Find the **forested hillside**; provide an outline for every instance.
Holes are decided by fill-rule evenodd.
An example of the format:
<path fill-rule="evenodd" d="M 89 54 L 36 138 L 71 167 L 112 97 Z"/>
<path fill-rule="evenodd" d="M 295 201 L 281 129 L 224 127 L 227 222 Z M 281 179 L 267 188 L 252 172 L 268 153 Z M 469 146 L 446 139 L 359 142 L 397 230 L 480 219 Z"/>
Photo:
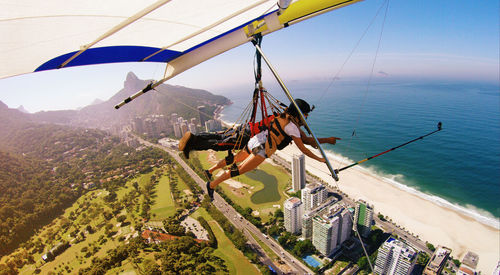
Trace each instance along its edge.
<path fill-rule="evenodd" d="M 0 256 L 7 254 L 32 235 L 35 230 L 48 223 L 76 200 L 85 190 L 103 184 L 118 184 L 127 178 L 143 171 L 151 169 L 152 165 L 166 156 L 163 151 L 152 149 L 137 150 L 119 143 L 118 139 L 102 131 L 47 124 L 37 124 L 32 122 L 17 110 L 3 108 L 0 112 L 0 167 Z"/>

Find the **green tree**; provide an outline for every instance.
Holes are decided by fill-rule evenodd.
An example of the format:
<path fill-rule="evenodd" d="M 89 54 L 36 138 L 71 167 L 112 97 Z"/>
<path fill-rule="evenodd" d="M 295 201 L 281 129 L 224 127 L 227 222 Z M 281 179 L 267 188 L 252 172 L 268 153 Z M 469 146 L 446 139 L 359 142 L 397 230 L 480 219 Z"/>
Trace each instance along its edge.
<path fill-rule="evenodd" d="M 125 221 L 126 220 L 126 216 L 125 215 L 121 215 L 117 217 L 117 221 L 121 223 Z"/>
<path fill-rule="evenodd" d="M 298 256 L 301 257 L 302 257 L 307 254 L 311 254 L 315 252 L 316 250 L 313 244 L 312 244 L 311 240 L 306 240 L 302 241 L 297 241 L 293 249 L 293 253 Z"/>
<path fill-rule="evenodd" d="M 427 265 L 428 261 L 429 261 L 430 257 L 427 253 L 423 252 L 420 252 L 417 257 L 417 264 L 422 265 L 420 266 L 424 266 Z"/>
<path fill-rule="evenodd" d="M 143 270 L 144 274 L 149 275 L 161 275 L 160 267 L 154 260 L 147 258 L 143 260 Z"/>

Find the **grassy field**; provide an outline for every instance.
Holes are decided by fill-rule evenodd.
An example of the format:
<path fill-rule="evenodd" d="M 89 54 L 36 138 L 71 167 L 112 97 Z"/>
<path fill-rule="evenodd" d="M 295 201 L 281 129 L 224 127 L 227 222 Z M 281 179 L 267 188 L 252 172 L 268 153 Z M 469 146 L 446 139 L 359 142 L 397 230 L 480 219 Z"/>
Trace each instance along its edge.
<path fill-rule="evenodd" d="M 95 190 L 86 194 L 77 200 L 72 207 L 68 208 L 62 216 L 46 227 L 36 236 L 47 246 L 43 253 L 34 253 L 33 256 L 36 263 L 33 265 L 28 265 L 20 270 L 20 274 L 33 274 L 36 267 L 40 268 L 42 274 L 47 274 L 50 270 L 59 273 L 65 273 L 69 271 L 72 273 L 77 273 L 78 269 L 86 267 L 90 265 L 90 257 L 85 257 L 82 250 L 85 246 L 88 250 L 97 250 L 95 256 L 103 256 L 107 250 L 120 244 L 116 239 L 111 239 L 102 245 L 97 245 L 98 239 L 105 234 L 103 225 L 108 222 L 114 224 L 118 223 L 114 218 L 110 221 L 105 221 L 103 216 L 101 215 L 102 211 L 110 211 L 110 208 L 106 206 L 102 198 L 108 193 L 103 190 Z M 51 247 L 61 241 L 73 242 L 70 247 L 63 253 L 50 262 L 46 263 L 41 259 L 42 255 Z M 85 234 L 85 240 L 75 243 L 69 233 L 77 229 L 81 231 L 89 224 L 96 232 Z M 71 225 L 64 229 L 63 224 L 69 221 Z M 71 218 L 76 216 L 75 222 L 71 222 Z"/>
<path fill-rule="evenodd" d="M 208 214 L 204 208 L 201 208 L 192 214 L 192 217 L 196 219 L 200 216 L 204 217 L 204 218 L 209 224 L 216 237 L 218 243 L 218 247 L 215 251 L 214 254 L 224 260 L 228 270 L 228 274 L 239 274 L 246 275 L 258 274 L 261 272 L 254 265 L 250 263 L 243 253 L 236 248 L 231 241 L 227 238 L 222 229 L 214 219 Z"/>
<path fill-rule="evenodd" d="M 152 219 L 155 220 L 163 220 L 170 216 L 175 214 L 176 209 L 173 198 L 171 192 L 169 178 L 166 174 L 160 178 L 158 185 L 156 187 L 156 196 L 154 205 L 151 207 Z"/>
<path fill-rule="evenodd" d="M 56 219 L 49 225 L 44 227 L 34 239 L 39 239 L 45 246 L 43 253 L 32 253 L 35 261 L 34 265 L 26 265 L 20 270 L 20 274 L 33 274 L 38 267 L 43 275 L 50 272 L 61 273 L 77 273 L 79 269 L 90 266 L 92 257 L 106 257 L 107 251 L 116 247 L 124 242 L 119 238 L 126 238 L 138 233 L 134 230 L 135 221 L 139 219 L 140 207 L 136 207 L 144 201 L 140 193 L 134 200 L 135 204 L 131 213 L 123 209 L 119 215 L 127 215 L 124 225 L 120 226 L 115 217 L 106 221 L 102 212 L 112 212 L 111 208 L 104 202 L 104 198 L 109 192 L 99 189 L 87 193 L 77 200 L 61 217 Z M 155 202 L 151 209 L 158 219 L 163 219 L 174 214 L 176 209 L 171 196 L 169 178 L 165 175 L 160 178 L 156 190 Z M 149 181 L 154 172 L 141 175 L 129 181 L 116 191 L 118 202 L 134 190 L 133 183 L 138 182 L 140 188 Z M 71 245 L 67 250 L 52 261 L 45 263 L 41 258 L 49 248 L 62 241 L 69 241 Z M 76 243 L 69 233 L 75 230 L 84 233 L 85 237 L 82 241 Z M 116 231 L 116 235 L 110 238 L 105 236 L 105 224 L 112 224 L 112 231 Z M 134 267 L 129 263 L 120 270 L 129 270 Z M 94 232 L 84 232 L 87 225 L 91 226 Z"/>
<path fill-rule="evenodd" d="M 276 211 L 276 205 L 283 205 L 283 203 L 288 197 L 286 191 L 290 184 L 291 180 L 291 176 L 284 168 L 265 162 L 255 170 L 234 178 L 233 179 L 241 183 L 244 187 L 240 188 L 235 188 L 223 182 L 220 186 L 232 201 L 237 203 L 244 208 L 249 207 L 259 212 L 261 218 L 264 222 L 268 221 L 270 215 Z M 226 157 L 227 152 L 216 152 L 200 151 L 193 155 L 193 157 L 198 157 L 204 169 L 208 168 L 214 164 L 213 159 L 214 154 L 217 160 Z"/>
<path fill-rule="evenodd" d="M 29 249 L 28 253 L 33 256 L 35 264 L 27 264 L 20 270 L 20 274 L 34 274 L 38 270 L 42 274 L 47 274 L 53 272 L 57 274 L 76 274 L 79 269 L 91 266 L 93 257 L 105 257 L 109 250 L 123 244 L 124 239 L 139 233 L 134 229 L 136 222 L 143 221 L 140 216 L 141 208 L 144 198 L 140 190 L 149 182 L 156 171 L 140 175 L 128 181 L 116 191 L 117 196 L 113 204 L 121 204 L 125 199 L 129 206 L 125 205 L 118 215 L 113 215 L 108 221 L 103 213 L 113 213 L 112 204 L 106 203 L 104 199 L 110 192 L 100 189 L 90 191 L 81 197 L 58 218 L 42 229 L 32 238 L 32 242 L 41 243 L 44 248 L 42 252 L 34 252 Z M 224 186 L 230 196 L 244 207 L 248 206 L 260 211 L 275 204 L 279 204 L 284 200 L 283 191 L 287 182 L 285 172 L 265 163 L 256 175 L 242 176 L 241 179 L 251 192 L 242 199 L 230 190 L 228 186 Z M 229 274 L 256 274 L 260 271 L 238 250 L 226 236 L 218 224 L 208 214 L 204 209 L 199 209 L 193 216 L 202 215 L 209 223 L 218 241 L 219 245 L 214 254 L 225 260 Z M 176 205 L 171 194 L 170 180 L 167 174 L 160 178 L 155 190 L 154 201 L 151 207 L 152 220 L 160 221 L 175 213 Z M 66 241 L 72 243 L 70 247 L 52 261 L 45 263 L 41 258 L 50 248 L 62 241 Z M 175 175 L 178 189 L 182 200 L 191 198 L 187 185 Z M 136 268 L 134 263 L 124 261 L 122 266 L 111 271 L 111 273 L 127 272 L 132 274 Z M 266 188 L 274 190 L 272 196 L 257 195 L 253 200 L 252 194 L 257 194 Z M 123 224 L 119 224 L 116 217 L 121 215 L 125 215 L 126 219 Z M 258 181 L 263 177 L 268 177 L 265 181 L 276 181 L 273 183 L 263 183 Z M 135 192 L 134 182 L 138 182 L 139 192 Z M 150 253 L 141 253 L 141 257 L 151 257 Z M 111 237 L 106 236 L 108 231 L 112 231 L 115 235 Z M 88 225 L 92 228 L 91 233 L 84 230 Z M 211 164 L 206 161 L 203 165 L 207 167 Z M 23 251 L 19 248 L 16 253 Z"/>

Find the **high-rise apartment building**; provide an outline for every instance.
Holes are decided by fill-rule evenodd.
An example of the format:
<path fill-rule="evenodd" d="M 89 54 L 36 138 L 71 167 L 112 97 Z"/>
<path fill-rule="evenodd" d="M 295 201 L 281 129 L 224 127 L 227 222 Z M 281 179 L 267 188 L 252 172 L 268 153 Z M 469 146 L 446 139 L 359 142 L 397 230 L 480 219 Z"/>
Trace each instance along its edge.
<path fill-rule="evenodd" d="M 304 213 L 302 217 L 302 238 L 312 240 L 313 228 L 312 218 L 319 213 L 323 211 L 328 207 L 332 206 L 334 204 L 338 201 L 335 197 L 329 197 L 319 206 L 309 211 L 304 211 Z"/>
<path fill-rule="evenodd" d="M 285 201 L 284 206 L 284 224 L 286 231 L 296 234 L 300 233 L 302 225 L 302 213 L 303 213 L 301 200 L 295 197 L 292 197 Z"/>
<path fill-rule="evenodd" d="M 349 238 L 352 226 L 352 217 L 349 211 L 341 204 L 336 204 L 327 208 L 312 218 L 313 226 L 312 242 L 313 244 L 319 252 L 326 256 L 330 256 L 340 248 L 342 243 Z"/>
<path fill-rule="evenodd" d="M 299 155 L 294 155 L 292 161 L 292 182 L 293 192 L 297 192 L 303 188 L 304 188 L 306 182 L 305 163 L 305 158 L 303 154 L 297 154 Z"/>
<path fill-rule="evenodd" d="M 197 107 L 199 118 L 200 125 L 203 126 L 205 125 L 205 122 L 211 119 L 211 115 L 207 113 L 209 112 L 207 107 L 203 105 Z"/>
<path fill-rule="evenodd" d="M 304 212 L 306 212 L 312 210 L 321 204 L 326 200 L 328 196 L 328 192 L 324 185 L 315 183 L 311 183 L 313 184 L 308 184 L 303 190 L 302 188 L 301 197 L 302 201 L 304 205 Z"/>
<path fill-rule="evenodd" d="M 354 219 L 355 223 L 354 224 L 353 230 L 358 231 L 360 235 L 364 237 L 368 237 L 371 231 L 371 227 L 373 222 L 373 216 L 374 212 L 373 207 L 362 200 L 359 200 L 356 204 L 355 214 Z"/>
<path fill-rule="evenodd" d="M 177 122 L 175 123 L 173 123 L 174 134 L 176 136 L 174 137 L 181 138 L 183 134 L 181 131 L 181 128 L 179 123 Z"/>
<path fill-rule="evenodd" d="M 188 129 L 191 133 L 196 134 L 197 132 L 196 126 L 195 124 L 191 122 L 191 123 L 188 124 Z"/>
<path fill-rule="evenodd" d="M 413 248 L 402 242 L 391 237 L 378 249 L 378 253 L 374 269 L 374 273 L 380 275 L 409 275 L 412 271 L 416 261 L 416 252 Z"/>

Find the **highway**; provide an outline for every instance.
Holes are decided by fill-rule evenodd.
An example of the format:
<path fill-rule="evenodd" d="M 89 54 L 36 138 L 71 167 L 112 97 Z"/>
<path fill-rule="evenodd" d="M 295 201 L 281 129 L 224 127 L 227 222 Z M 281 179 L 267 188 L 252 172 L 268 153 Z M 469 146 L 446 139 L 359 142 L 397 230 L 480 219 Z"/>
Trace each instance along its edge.
<path fill-rule="evenodd" d="M 230 220 L 235 227 L 243 232 L 247 238 L 251 247 L 259 254 L 259 260 L 266 265 L 270 265 L 279 274 L 315 274 L 308 267 L 298 260 L 284 249 L 273 239 L 264 234 L 255 226 L 243 217 L 216 192 L 214 194 L 213 205 L 224 214 L 227 219 Z M 198 176 L 184 160 L 179 156 L 177 151 L 161 145 L 152 143 L 135 136 L 142 144 L 155 147 L 164 150 L 176 160 L 195 181 L 202 189 L 206 191 L 205 188 L 206 181 Z M 274 264 L 269 256 L 254 238 L 255 236 L 257 238 L 266 245 L 285 263 L 291 268 L 292 272 L 283 271 Z"/>

